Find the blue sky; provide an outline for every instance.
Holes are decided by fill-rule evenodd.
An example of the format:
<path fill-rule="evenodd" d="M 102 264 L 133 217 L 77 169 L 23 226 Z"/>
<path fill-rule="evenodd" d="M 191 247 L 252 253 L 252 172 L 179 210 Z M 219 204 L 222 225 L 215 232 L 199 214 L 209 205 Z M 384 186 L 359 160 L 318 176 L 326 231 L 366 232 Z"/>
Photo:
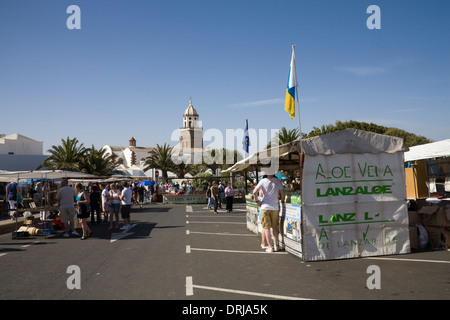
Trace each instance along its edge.
<path fill-rule="evenodd" d="M 450 139 L 450 0 L 281 0 L 194 0 L 126 1 L 0 0 L 0 133 L 18 133 L 44 142 L 44 151 L 67 137 L 75 137 L 86 146 L 126 145 L 133 135 L 139 147 L 166 143 L 177 145 L 171 138 L 172 132 L 182 126 L 182 116 L 191 96 L 205 131 L 212 128 L 220 130 L 244 128 L 246 118 L 250 128 L 257 130 L 299 127 L 298 114 L 292 121 L 283 109 L 292 45 L 296 44 L 296 58 L 302 131 L 307 133 L 315 126 L 348 120 L 372 122 L 380 125 L 397 127 L 436 140 Z M 381 30 L 369 30 L 366 25 L 368 5 L 379 5 L 381 12 Z M 69 30 L 65 23 L 70 16 L 65 10 L 73 4 L 81 8 L 81 30 Z"/>

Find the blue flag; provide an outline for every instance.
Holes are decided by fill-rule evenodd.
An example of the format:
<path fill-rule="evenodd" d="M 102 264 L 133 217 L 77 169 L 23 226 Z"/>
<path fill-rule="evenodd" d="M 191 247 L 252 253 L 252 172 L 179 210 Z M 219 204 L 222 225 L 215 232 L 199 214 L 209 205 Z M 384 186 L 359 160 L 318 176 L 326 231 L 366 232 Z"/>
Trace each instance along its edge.
<path fill-rule="evenodd" d="M 242 142 L 244 151 L 248 154 L 249 150 L 250 140 L 249 141 L 248 125 L 248 121 L 246 118 L 246 127 L 244 133 L 243 141 Z"/>

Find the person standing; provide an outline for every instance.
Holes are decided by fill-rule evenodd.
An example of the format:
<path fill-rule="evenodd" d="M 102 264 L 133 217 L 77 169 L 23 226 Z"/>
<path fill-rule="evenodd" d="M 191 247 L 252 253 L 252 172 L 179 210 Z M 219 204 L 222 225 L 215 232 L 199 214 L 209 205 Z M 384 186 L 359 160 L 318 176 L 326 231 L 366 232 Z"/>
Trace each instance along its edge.
<path fill-rule="evenodd" d="M 12 181 L 7 185 L 6 190 L 6 194 L 9 206 L 9 209 L 17 209 L 18 197 L 20 193 L 20 191 L 17 183 Z M 16 219 L 16 214 L 17 214 L 15 210 L 10 210 L 10 215 L 12 220 Z"/>
<path fill-rule="evenodd" d="M 61 187 L 58 191 L 56 195 L 56 199 L 59 204 L 59 209 L 60 213 L 61 221 L 64 225 L 64 232 L 63 237 L 69 237 L 69 224 L 72 231 L 72 235 L 80 236 L 74 227 L 74 221 L 76 214 L 74 203 L 76 196 L 76 191 L 70 186 L 68 184 L 67 180 L 63 179 L 61 182 Z"/>
<path fill-rule="evenodd" d="M 211 194 L 211 186 L 208 185 L 206 195 L 207 200 L 208 202 L 208 206 L 207 204 L 208 209 L 211 209 L 213 206 L 213 200 Z"/>
<path fill-rule="evenodd" d="M 143 208 L 144 200 L 145 187 L 141 184 L 142 185 L 138 186 L 138 190 L 139 200 L 140 208 Z"/>
<path fill-rule="evenodd" d="M 222 209 L 222 202 L 223 202 L 225 198 L 225 194 L 224 192 L 225 188 L 223 180 L 221 183 L 220 181 L 218 186 L 219 190 L 219 198 L 218 196 L 219 202 L 219 208 Z"/>
<path fill-rule="evenodd" d="M 131 189 L 129 188 L 128 183 L 125 181 L 122 183 L 123 189 L 120 196 L 121 204 L 121 212 L 122 218 L 124 221 L 124 226 L 120 229 L 123 230 L 128 230 L 130 227 L 130 216 L 132 201 L 132 197 L 133 193 Z"/>
<path fill-rule="evenodd" d="M 79 239 L 83 240 L 88 239 L 86 238 L 92 234 L 92 232 L 87 223 L 87 219 L 89 218 L 90 214 L 90 212 L 88 208 L 88 204 L 90 203 L 90 198 L 89 194 L 86 194 L 87 192 L 83 190 L 83 187 L 81 183 L 77 183 L 76 185 L 77 195 L 75 200 L 76 200 L 78 207 L 78 211 L 77 215 L 81 224 L 83 233 L 82 237 Z"/>
<path fill-rule="evenodd" d="M 217 211 L 219 202 L 220 192 L 217 184 L 214 180 L 211 189 L 211 197 L 213 198 L 214 212 L 215 214 L 219 213 Z"/>
<path fill-rule="evenodd" d="M 279 219 L 278 215 L 279 207 L 278 203 L 280 194 L 281 198 L 281 202 L 284 202 L 285 193 L 281 181 L 272 174 L 261 180 L 254 189 L 253 194 L 254 199 L 261 208 L 261 222 L 263 230 L 263 235 L 267 241 L 268 247 L 265 252 L 273 252 L 278 250 L 278 223 Z M 263 201 L 258 200 L 259 193 L 261 190 L 263 194 Z M 271 234 L 271 229 L 272 231 L 273 246 L 272 247 Z"/>
<path fill-rule="evenodd" d="M 120 208 L 120 192 L 117 184 L 114 183 L 110 185 L 109 197 L 110 201 L 109 207 L 110 211 L 110 225 L 109 229 L 110 231 L 113 227 L 113 218 L 115 215 L 116 221 L 116 228 L 118 228 L 119 222 L 119 216 L 118 216 Z"/>
<path fill-rule="evenodd" d="M 101 195 L 101 199 L 103 215 L 103 219 L 106 223 L 108 220 L 108 213 L 109 209 L 108 204 L 109 185 L 103 184 L 100 185 Z"/>
<path fill-rule="evenodd" d="M 97 185 L 93 185 L 92 188 L 92 192 L 89 193 L 90 201 L 90 205 L 91 213 L 90 211 L 91 219 L 91 224 L 94 225 L 95 221 L 96 221 L 98 226 L 101 222 L 101 213 L 100 209 L 101 205 L 101 198 L 102 196 L 100 191 Z M 96 216 L 97 220 L 96 220 L 95 219 L 95 214 L 96 212 Z"/>
<path fill-rule="evenodd" d="M 231 213 L 232 212 L 233 200 L 234 195 L 234 191 L 231 185 L 231 183 L 228 183 L 227 186 L 224 191 L 226 202 L 226 208 L 227 212 Z"/>

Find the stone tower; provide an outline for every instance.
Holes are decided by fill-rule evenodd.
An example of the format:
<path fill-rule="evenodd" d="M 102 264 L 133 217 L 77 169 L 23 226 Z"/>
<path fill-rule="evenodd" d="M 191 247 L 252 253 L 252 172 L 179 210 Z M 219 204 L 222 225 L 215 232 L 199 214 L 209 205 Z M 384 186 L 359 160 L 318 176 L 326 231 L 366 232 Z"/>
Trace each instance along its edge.
<path fill-rule="evenodd" d="M 189 149 L 198 148 L 203 148 L 203 135 L 202 133 L 203 129 L 201 126 L 201 121 L 199 121 L 199 116 L 196 110 L 192 104 L 192 100 L 190 100 L 189 105 L 185 110 L 183 116 L 183 126 L 180 130 L 180 148 L 184 151 L 192 151 Z"/>

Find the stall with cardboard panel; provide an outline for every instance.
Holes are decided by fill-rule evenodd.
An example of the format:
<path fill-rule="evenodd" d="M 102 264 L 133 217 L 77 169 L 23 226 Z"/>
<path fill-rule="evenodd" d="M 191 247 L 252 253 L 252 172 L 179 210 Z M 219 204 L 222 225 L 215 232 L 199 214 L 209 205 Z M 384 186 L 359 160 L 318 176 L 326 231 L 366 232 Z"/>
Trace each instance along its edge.
<path fill-rule="evenodd" d="M 301 188 L 299 194 L 294 196 L 294 203 L 285 203 L 280 206 L 280 241 L 287 251 L 306 261 L 338 259 L 371 256 L 410 253 L 410 247 L 403 153 L 408 149 L 404 144 L 403 139 L 354 129 L 349 129 L 294 142 L 257 153 L 237 163 L 226 171 L 231 172 L 246 170 L 285 169 L 300 168 L 301 176 Z M 261 232 L 259 209 L 251 199 L 247 199 L 247 228 L 254 232 Z"/>
<path fill-rule="evenodd" d="M 405 152 L 405 169 L 407 196 L 409 203 L 409 219 L 411 239 L 411 245 L 413 249 L 422 249 L 426 248 L 437 249 L 442 249 L 450 247 L 450 139 L 439 141 L 411 147 L 409 151 Z"/>

